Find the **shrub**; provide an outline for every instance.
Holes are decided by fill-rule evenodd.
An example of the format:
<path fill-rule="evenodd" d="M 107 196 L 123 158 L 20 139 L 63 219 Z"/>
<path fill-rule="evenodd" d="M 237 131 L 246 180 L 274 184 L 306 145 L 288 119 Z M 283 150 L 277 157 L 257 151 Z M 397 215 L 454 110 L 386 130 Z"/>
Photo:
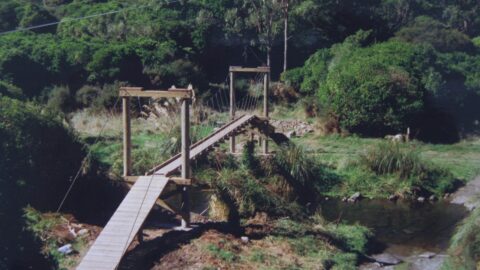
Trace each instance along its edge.
<path fill-rule="evenodd" d="M 48 97 L 47 108 L 51 110 L 56 113 L 57 112 L 68 112 L 73 110 L 74 108 L 74 101 L 69 88 L 65 86 L 56 86 L 49 92 Z"/>
<path fill-rule="evenodd" d="M 25 98 L 24 97 L 22 89 L 19 88 L 9 83 L 4 81 L 0 81 L 0 96 L 3 95 L 12 98 L 21 99 Z"/>
<path fill-rule="evenodd" d="M 304 78 L 303 72 L 304 68 L 296 68 L 288 70 L 287 71 L 281 74 L 281 78 L 280 79 L 289 86 L 293 87 L 295 90 L 299 90 L 302 82 Z"/>
<path fill-rule="evenodd" d="M 473 38 L 472 41 L 474 45 L 478 48 L 480 48 L 480 36 Z"/>
<path fill-rule="evenodd" d="M 0 195 L 0 212 L 6 214 L 9 218 L 0 223 L 0 235 L 14 235 L 0 242 L 1 261 L 6 259 L 9 266 L 14 269 L 27 265 L 35 265 L 44 268 L 37 263 L 31 264 L 38 253 L 37 247 L 30 238 L 29 234 L 22 230 L 23 226 L 22 208 L 29 204 L 40 210 L 55 210 L 66 191 L 71 179 L 77 171 L 83 157 L 82 147 L 76 140 L 72 133 L 63 126 L 61 122 L 55 120 L 54 116 L 42 112 L 42 108 L 16 100 L 0 96 L 0 187 L 2 191 Z M 16 262 L 22 262 L 16 267 L 11 264 Z"/>
<path fill-rule="evenodd" d="M 76 102 L 82 107 L 88 107 L 92 108 L 97 111 L 107 108 L 112 108 L 118 98 L 118 92 L 120 87 L 126 85 L 126 83 L 116 81 L 112 84 L 106 84 L 102 87 L 94 86 L 90 85 L 86 85 L 81 88 L 76 92 L 75 97 Z"/>

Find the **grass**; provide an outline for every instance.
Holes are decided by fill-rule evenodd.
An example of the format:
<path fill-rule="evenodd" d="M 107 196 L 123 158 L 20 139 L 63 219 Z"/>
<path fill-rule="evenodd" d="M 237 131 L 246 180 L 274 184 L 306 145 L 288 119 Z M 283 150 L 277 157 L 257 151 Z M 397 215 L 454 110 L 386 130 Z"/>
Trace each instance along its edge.
<path fill-rule="evenodd" d="M 450 145 L 440 145 L 428 144 L 416 141 L 410 144 L 419 152 L 420 157 L 424 158 L 431 161 L 439 166 L 450 170 L 456 178 L 466 181 L 472 180 L 476 175 L 480 174 L 480 138 L 473 138 L 468 140 L 464 140 L 458 143 Z M 336 167 L 341 167 L 349 158 L 355 158 L 364 153 L 366 149 L 379 144 L 385 141 L 384 139 L 364 138 L 353 136 L 344 137 L 336 135 L 326 136 L 310 135 L 300 138 L 295 138 L 294 141 L 309 149 L 309 153 L 315 155 L 321 163 Z"/>
<path fill-rule="evenodd" d="M 451 244 L 448 251 L 449 256 L 446 260 L 441 270 L 464 270 L 477 269 L 480 265 L 480 209 L 476 209 L 458 226 L 456 231 L 451 240 Z"/>
<path fill-rule="evenodd" d="M 330 196 L 349 196 L 355 192 L 359 192 L 368 197 L 378 197 L 385 198 L 392 194 L 408 194 L 412 187 L 419 184 L 414 178 L 422 178 L 420 174 L 430 173 L 429 181 L 425 181 L 423 184 L 429 192 L 440 195 L 451 187 L 452 179 L 457 179 L 463 182 L 468 182 L 480 173 L 480 139 L 465 140 L 453 145 L 433 145 L 414 141 L 408 144 L 399 144 L 397 149 L 390 149 L 390 158 L 396 156 L 401 158 L 386 159 L 380 164 L 373 166 L 352 166 L 352 163 L 356 163 L 368 154 L 376 154 L 374 148 L 385 143 L 383 139 L 360 138 L 355 136 L 344 137 L 335 135 L 329 136 L 308 135 L 302 138 L 297 138 L 293 140 L 308 149 L 307 153 L 313 156 L 321 163 L 334 169 L 341 179 L 340 183 L 324 193 Z M 403 173 L 397 170 L 406 169 Z M 380 156 L 376 161 L 382 160 Z M 409 175 L 413 177 L 402 177 Z"/>
<path fill-rule="evenodd" d="M 24 208 L 24 216 L 27 223 L 27 227 L 26 229 L 30 231 L 44 243 L 42 253 L 52 258 L 54 262 L 58 265 L 58 269 L 72 269 L 78 262 L 78 258 L 75 256 L 67 256 L 57 251 L 59 247 L 64 244 L 54 233 L 55 227 L 66 223 L 66 219 L 59 214 L 43 214 L 31 207 Z M 81 253 L 86 249 L 87 241 L 84 237 L 76 237 L 71 243 L 74 251 Z"/>
<path fill-rule="evenodd" d="M 201 255 L 202 261 L 195 260 L 191 262 L 197 267 L 203 263 L 207 267 L 214 265 L 218 268 L 225 269 L 345 269 L 355 269 L 359 261 L 358 254 L 363 252 L 366 247 L 365 239 L 369 238 L 369 231 L 361 226 L 335 225 L 327 224 L 314 218 L 301 221 L 294 221 L 287 218 L 274 221 L 272 231 L 269 235 L 256 239 L 252 239 L 247 243 L 242 243 L 238 238 L 213 231 L 208 232 L 190 244 L 198 248 L 183 247 L 184 252 L 194 259 Z M 351 243 L 338 246 L 328 239 L 328 235 L 340 240 L 340 243 Z M 175 254 L 176 258 L 185 256 L 182 254 Z M 194 254 L 199 251 L 205 255 Z"/>

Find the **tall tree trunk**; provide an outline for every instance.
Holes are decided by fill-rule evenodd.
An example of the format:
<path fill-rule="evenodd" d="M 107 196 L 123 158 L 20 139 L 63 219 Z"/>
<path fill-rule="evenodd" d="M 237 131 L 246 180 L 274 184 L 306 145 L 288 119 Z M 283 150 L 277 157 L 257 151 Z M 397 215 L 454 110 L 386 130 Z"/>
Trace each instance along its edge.
<path fill-rule="evenodd" d="M 284 72 L 287 70 L 288 52 L 288 19 L 289 21 L 288 10 L 289 6 L 288 0 L 287 0 L 285 4 L 284 11 L 284 61 L 283 70 Z"/>
<path fill-rule="evenodd" d="M 268 45 L 267 50 L 267 66 L 270 67 L 271 67 L 271 47 L 272 46 Z"/>

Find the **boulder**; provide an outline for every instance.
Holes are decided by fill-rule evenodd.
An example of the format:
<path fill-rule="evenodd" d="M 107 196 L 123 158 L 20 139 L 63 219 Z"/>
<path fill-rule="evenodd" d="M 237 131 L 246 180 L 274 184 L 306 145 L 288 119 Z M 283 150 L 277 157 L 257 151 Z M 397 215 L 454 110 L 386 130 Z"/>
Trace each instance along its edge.
<path fill-rule="evenodd" d="M 385 264 L 388 265 L 396 265 L 401 263 L 402 261 L 402 260 L 395 256 L 391 254 L 387 253 L 380 253 L 382 254 L 377 254 L 372 256 L 373 259 L 377 262 L 383 265 Z"/>
<path fill-rule="evenodd" d="M 89 233 L 88 229 L 84 229 L 86 228 L 79 230 L 77 234 L 79 236 L 83 236 L 88 234 Z"/>
<path fill-rule="evenodd" d="M 424 203 L 425 201 L 425 197 L 418 197 L 417 200 L 419 203 Z"/>
<path fill-rule="evenodd" d="M 296 136 L 296 132 L 297 131 L 293 130 L 286 133 L 287 138 L 292 138 Z"/>
<path fill-rule="evenodd" d="M 438 254 L 431 252 L 425 252 L 419 255 L 417 255 L 419 256 L 417 257 L 430 259 L 436 256 Z"/>
<path fill-rule="evenodd" d="M 397 201 L 399 199 L 399 195 L 395 194 L 391 195 L 388 197 L 388 200 L 393 201 Z"/>
<path fill-rule="evenodd" d="M 67 244 L 63 246 L 59 248 L 58 247 L 58 252 L 65 255 L 71 254 L 73 251 L 72 245 L 71 244 Z"/>
<path fill-rule="evenodd" d="M 356 202 L 362 198 L 362 196 L 360 192 L 357 192 L 355 193 L 348 198 L 348 202 L 354 203 L 355 202 Z"/>
<path fill-rule="evenodd" d="M 429 198 L 429 201 L 433 201 L 431 202 L 436 201 L 437 201 L 437 197 L 435 195 L 431 195 Z"/>

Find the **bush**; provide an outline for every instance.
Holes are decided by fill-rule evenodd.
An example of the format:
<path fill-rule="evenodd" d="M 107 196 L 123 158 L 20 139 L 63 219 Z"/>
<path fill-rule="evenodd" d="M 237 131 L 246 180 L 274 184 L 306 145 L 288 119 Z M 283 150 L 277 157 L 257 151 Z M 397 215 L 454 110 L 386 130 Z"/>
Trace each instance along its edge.
<path fill-rule="evenodd" d="M 94 110 L 99 111 L 106 108 L 113 108 L 115 103 L 118 98 L 118 92 L 120 87 L 126 85 L 126 83 L 119 82 L 115 82 L 112 84 L 106 84 L 102 87 L 94 86 L 90 85 L 86 85 L 81 88 L 76 92 L 75 97 L 76 102 L 82 107 L 87 108 L 91 108 Z"/>
<path fill-rule="evenodd" d="M 2 191 L 0 195 L 0 212 L 9 217 L 0 223 L 0 235 L 12 235 L 0 243 L 0 260 L 5 262 L 12 269 L 24 269 L 28 265 L 34 265 L 43 268 L 36 255 L 39 249 L 28 233 L 22 230 L 24 224 L 22 214 L 22 208 L 29 204 L 40 210 L 56 210 L 72 178 L 77 171 L 83 157 L 82 147 L 76 140 L 72 133 L 65 128 L 54 116 L 44 113 L 41 108 L 34 105 L 5 97 L 0 97 L 0 187 Z"/>
<path fill-rule="evenodd" d="M 293 87 L 295 90 L 299 90 L 302 82 L 304 78 L 303 72 L 304 68 L 296 68 L 288 70 L 287 71 L 281 74 L 281 81 L 288 85 L 289 86 Z"/>
<path fill-rule="evenodd" d="M 480 36 L 478 37 L 476 37 L 472 39 L 473 44 L 478 48 L 480 48 Z"/>
<path fill-rule="evenodd" d="M 24 98 L 23 91 L 19 88 L 9 83 L 4 81 L 0 81 L 0 96 L 3 95 L 11 98 L 22 99 Z"/>
<path fill-rule="evenodd" d="M 377 136 L 404 130 L 411 123 L 413 118 L 424 109 L 424 102 L 425 90 L 417 77 L 416 67 L 410 67 L 408 62 L 417 63 L 423 59 L 416 59 L 420 51 L 411 45 L 392 42 L 372 46 L 368 48 L 356 49 L 349 58 L 343 58 L 332 68 L 318 92 L 321 103 L 337 117 L 342 127 L 349 131 L 365 135 L 373 135 Z"/>
<path fill-rule="evenodd" d="M 65 86 L 56 86 L 49 92 L 48 97 L 47 108 L 53 111 L 54 112 L 68 112 L 73 110 L 74 108 L 74 100 L 69 88 Z"/>

